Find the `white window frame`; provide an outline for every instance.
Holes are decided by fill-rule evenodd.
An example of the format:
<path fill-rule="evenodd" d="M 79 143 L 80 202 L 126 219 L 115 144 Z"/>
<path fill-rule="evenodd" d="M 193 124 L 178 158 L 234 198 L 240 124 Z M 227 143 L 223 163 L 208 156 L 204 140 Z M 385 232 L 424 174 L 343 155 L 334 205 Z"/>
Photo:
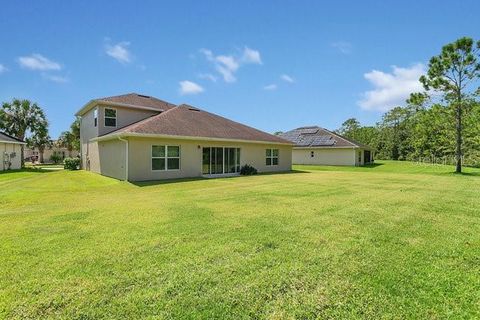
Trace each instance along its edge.
<path fill-rule="evenodd" d="M 115 108 L 109 108 L 111 107 L 106 108 L 105 106 L 104 111 L 104 126 L 107 127 L 112 127 L 116 128 L 117 126 L 117 109 Z M 115 112 L 115 117 L 107 117 L 106 114 L 107 109 L 109 110 L 114 110 Z M 115 126 L 107 125 L 106 124 L 106 119 L 115 119 Z"/>
<path fill-rule="evenodd" d="M 94 122 L 94 127 L 97 127 L 98 125 L 98 108 L 95 108 L 93 112 Z"/>
<path fill-rule="evenodd" d="M 267 154 L 265 154 L 265 159 L 271 159 L 270 161 L 270 165 L 267 164 L 265 160 L 266 167 L 267 166 L 278 166 L 279 164 L 279 149 L 273 148 L 267 148 L 266 151 L 269 150 L 270 150 L 270 156 L 267 156 Z M 277 159 L 277 164 L 273 164 L 273 159 Z M 274 150 L 277 150 L 277 156 L 274 156 Z"/>
<path fill-rule="evenodd" d="M 150 148 L 151 152 L 150 164 L 151 166 L 151 171 L 155 172 L 162 171 L 180 171 L 181 169 L 181 146 L 179 145 L 162 145 L 152 144 Z M 153 169 L 153 159 L 164 159 L 165 161 L 165 165 L 163 169 Z M 163 146 L 165 148 L 163 157 L 154 157 L 153 154 L 153 147 L 161 147 Z M 168 169 L 168 159 L 178 159 L 179 161 L 179 168 L 177 169 Z M 178 157 L 169 157 L 168 154 L 168 147 L 178 147 L 179 151 L 179 153 Z"/>

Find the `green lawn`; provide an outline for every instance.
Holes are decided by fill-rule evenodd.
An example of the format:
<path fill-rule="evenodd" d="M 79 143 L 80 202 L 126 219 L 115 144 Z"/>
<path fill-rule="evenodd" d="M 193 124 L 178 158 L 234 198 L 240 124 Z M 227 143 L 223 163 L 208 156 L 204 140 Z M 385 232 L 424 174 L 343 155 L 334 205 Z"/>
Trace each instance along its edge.
<path fill-rule="evenodd" d="M 120 318 L 179 319 L 185 318 L 226 319 L 264 318 L 268 319 L 353 318 L 480 318 L 480 170 L 470 169 L 463 175 L 452 174 L 453 167 L 423 166 L 408 163 L 380 162 L 377 166 L 360 168 L 318 167 L 297 166 L 295 173 L 218 179 L 132 184 L 85 172 L 35 170 L 0 174 L 0 318 L 55 318 L 78 319 Z"/>

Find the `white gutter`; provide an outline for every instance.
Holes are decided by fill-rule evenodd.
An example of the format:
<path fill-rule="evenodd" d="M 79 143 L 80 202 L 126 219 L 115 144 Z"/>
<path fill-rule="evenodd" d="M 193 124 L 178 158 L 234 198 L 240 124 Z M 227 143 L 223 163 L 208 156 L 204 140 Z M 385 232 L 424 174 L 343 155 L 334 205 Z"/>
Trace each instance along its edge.
<path fill-rule="evenodd" d="M 129 169 L 129 144 L 128 140 L 123 138 L 120 136 L 118 136 L 118 139 L 121 141 L 125 142 L 126 149 L 126 153 L 125 158 L 126 156 L 125 167 L 125 181 L 128 181 Z"/>
<path fill-rule="evenodd" d="M 153 134 L 131 133 L 115 133 L 113 134 L 108 134 L 104 136 L 98 137 L 91 139 L 91 141 L 100 141 L 111 140 L 116 138 L 125 137 L 133 137 L 154 138 L 175 139 L 186 140 L 190 140 L 199 141 L 197 140 L 206 141 L 231 142 L 247 143 L 264 144 L 283 145 L 292 146 L 295 144 L 286 142 L 263 141 L 251 140 L 238 139 L 216 138 L 209 137 L 191 136 L 186 136 L 158 134 Z"/>

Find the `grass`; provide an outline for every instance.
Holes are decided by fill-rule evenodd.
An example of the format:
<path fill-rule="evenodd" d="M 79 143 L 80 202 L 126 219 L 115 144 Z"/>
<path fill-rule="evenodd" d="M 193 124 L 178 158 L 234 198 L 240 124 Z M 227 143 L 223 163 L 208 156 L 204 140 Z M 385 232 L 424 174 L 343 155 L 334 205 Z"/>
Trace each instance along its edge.
<path fill-rule="evenodd" d="M 395 318 L 480 318 L 480 170 L 468 169 L 465 175 L 452 174 L 452 167 L 415 165 L 410 163 L 381 162 L 376 166 L 360 168 L 320 167 L 297 166 L 295 173 L 202 180 L 183 180 L 172 183 L 126 183 L 86 172 L 32 170 L 0 174 L 0 318 L 59 318 L 78 319 L 121 318 L 180 319 L 185 318 L 228 319 Z"/>

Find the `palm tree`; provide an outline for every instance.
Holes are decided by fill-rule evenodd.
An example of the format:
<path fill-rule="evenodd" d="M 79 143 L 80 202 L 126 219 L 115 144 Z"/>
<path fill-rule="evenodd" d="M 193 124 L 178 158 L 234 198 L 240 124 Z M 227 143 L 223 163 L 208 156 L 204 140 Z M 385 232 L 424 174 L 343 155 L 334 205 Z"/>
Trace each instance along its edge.
<path fill-rule="evenodd" d="M 68 156 L 71 157 L 72 155 L 72 151 L 77 148 L 76 147 L 76 138 L 74 134 L 72 132 L 68 131 L 63 131 L 65 132 L 62 132 L 57 141 L 59 147 L 67 148 L 68 152 Z"/>
<path fill-rule="evenodd" d="M 43 131 L 47 131 L 48 123 L 44 112 L 36 103 L 32 103 L 28 100 L 13 99 L 12 103 L 4 103 L 0 109 L 0 129 L 4 131 L 8 134 L 24 141 L 28 132 L 35 134 Z M 22 168 L 24 165 L 24 150 L 22 145 L 21 152 L 21 158 Z"/>
<path fill-rule="evenodd" d="M 50 147 L 54 144 L 53 143 L 51 139 L 46 130 L 41 130 L 31 137 L 27 138 L 26 141 L 28 146 L 33 149 L 37 148 L 39 152 L 39 161 L 40 163 L 44 163 L 44 154 L 45 148 Z"/>

